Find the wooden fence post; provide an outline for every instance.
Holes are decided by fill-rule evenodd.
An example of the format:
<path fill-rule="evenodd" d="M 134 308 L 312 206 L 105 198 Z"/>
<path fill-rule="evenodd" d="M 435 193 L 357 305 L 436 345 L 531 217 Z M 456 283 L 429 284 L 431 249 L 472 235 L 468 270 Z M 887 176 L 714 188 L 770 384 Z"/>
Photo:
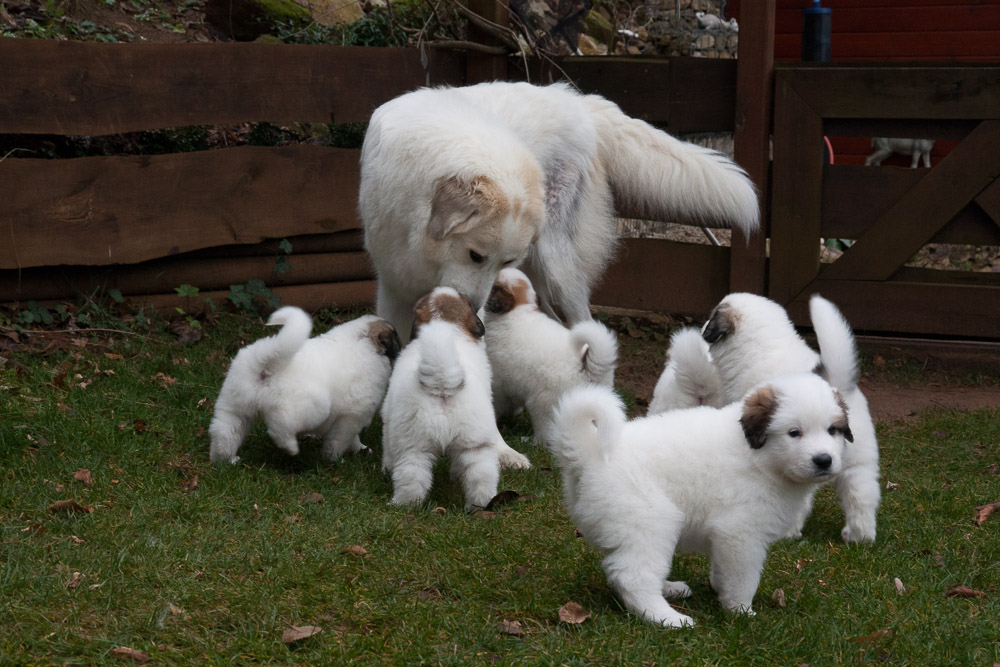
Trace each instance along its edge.
<path fill-rule="evenodd" d="M 466 54 L 466 85 L 488 81 L 499 80 L 507 80 L 507 55 L 493 55 L 470 50 Z M 498 25 L 506 27 L 509 21 L 509 11 L 508 0 L 467 0 L 467 6 L 469 10 Z M 468 29 L 468 35 L 469 41 L 485 44 L 501 44 L 496 38 L 470 22 Z"/>

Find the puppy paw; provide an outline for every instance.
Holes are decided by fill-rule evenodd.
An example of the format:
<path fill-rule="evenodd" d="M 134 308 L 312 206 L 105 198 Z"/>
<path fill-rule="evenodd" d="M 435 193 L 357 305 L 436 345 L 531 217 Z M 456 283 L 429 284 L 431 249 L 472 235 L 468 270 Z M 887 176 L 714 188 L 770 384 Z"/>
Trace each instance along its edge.
<path fill-rule="evenodd" d="M 499 461 L 502 468 L 507 468 L 521 470 L 526 470 L 531 468 L 531 464 L 528 458 L 512 449 L 505 451 L 501 451 L 499 455 Z"/>
<path fill-rule="evenodd" d="M 841 535 L 844 542 L 849 543 L 873 543 L 875 540 L 875 531 L 874 527 L 868 528 L 855 525 L 849 524 L 844 526 Z"/>
<path fill-rule="evenodd" d="M 684 581 L 665 581 L 663 587 L 663 593 L 666 598 L 687 598 L 691 596 L 692 592 L 689 586 Z"/>
<path fill-rule="evenodd" d="M 801 539 L 803 535 L 801 528 L 794 528 L 788 530 L 783 536 L 783 538 L 796 540 Z"/>
<path fill-rule="evenodd" d="M 659 620 L 659 623 L 665 627 L 679 628 L 686 627 L 694 627 L 696 624 L 693 618 L 684 614 L 676 613 L 676 614 Z"/>

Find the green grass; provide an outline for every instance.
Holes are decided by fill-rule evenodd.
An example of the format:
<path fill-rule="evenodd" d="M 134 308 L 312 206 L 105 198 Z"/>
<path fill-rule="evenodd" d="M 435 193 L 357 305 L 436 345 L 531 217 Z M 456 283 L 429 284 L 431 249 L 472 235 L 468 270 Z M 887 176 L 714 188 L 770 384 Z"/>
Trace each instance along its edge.
<path fill-rule="evenodd" d="M 381 472 L 377 423 L 361 436 L 376 451 L 328 465 L 311 442 L 297 459 L 277 452 L 258 427 L 241 450 L 241 465 L 222 469 L 209 464 L 206 430 L 222 375 L 235 349 L 265 332 L 260 324 L 226 315 L 195 345 L 176 349 L 166 337 L 120 337 L 109 347 L 102 343 L 15 357 L 19 364 L 0 372 L 0 664 L 120 663 L 109 650 L 125 645 L 151 653 L 156 664 L 338 663 L 439 664 L 694 664 L 827 665 L 859 663 L 989 665 L 1000 660 L 1000 517 L 974 527 L 974 507 L 1000 498 L 1000 478 L 991 466 L 1000 456 L 1000 415 L 995 411 L 930 413 L 913 422 L 880 427 L 884 479 L 900 485 L 884 494 L 875 546 L 845 546 L 838 538 L 843 519 L 830 488 L 821 492 L 801 542 L 781 541 L 772 549 L 756 599 L 756 618 L 731 617 L 722 612 L 708 584 L 707 561 L 701 557 L 678 556 L 674 575 L 691 583 L 695 595 L 681 604 L 698 627 L 672 631 L 650 626 L 624 611 L 606 585 L 597 554 L 577 537 L 561 506 L 559 480 L 545 451 L 520 442 L 529 431 L 523 419 L 504 429 L 512 444 L 532 458 L 533 470 L 503 474 L 501 487 L 535 496 L 500 508 L 492 518 L 463 514 L 461 492 L 440 467 L 432 497 L 424 508 L 389 508 L 391 484 Z M 289 649 L 279 638 L 288 625 L 322 625 L 323 632 Z M 594 614 L 578 627 L 558 623 L 557 610 L 572 599 Z M 88 514 L 56 515 L 47 509 L 54 501 L 71 498 L 94 509 Z M 959 583 L 987 593 L 975 599 L 948 598 L 945 591 Z M 497 626 L 504 619 L 519 621 L 526 636 L 504 635 Z M 80 467 L 92 471 L 89 487 L 72 476 Z M 341 552 L 353 544 L 367 549 L 367 557 Z M 777 588 L 784 589 L 786 607 L 770 601 Z M 74 590 L 66 586 L 75 571 L 86 575 Z M 312 491 L 324 495 L 321 502 L 302 502 Z M 892 580 L 898 577 L 907 589 L 899 596 Z M 197 475 L 197 489 L 184 488 Z"/>

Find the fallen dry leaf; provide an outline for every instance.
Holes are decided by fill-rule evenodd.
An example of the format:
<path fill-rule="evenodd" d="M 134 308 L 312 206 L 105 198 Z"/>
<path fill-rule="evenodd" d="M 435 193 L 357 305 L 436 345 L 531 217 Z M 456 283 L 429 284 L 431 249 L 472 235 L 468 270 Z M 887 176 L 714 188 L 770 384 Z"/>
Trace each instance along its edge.
<path fill-rule="evenodd" d="M 446 514 L 448 510 L 444 507 L 442 507 L 438 506 L 440 507 L 436 507 L 430 512 L 434 513 L 439 514 Z"/>
<path fill-rule="evenodd" d="M 524 576 L 531 568 L 531 563 L 527 563 L 521 565 L 515 569 L 515 574 L 518 576 Z"/>
<path fill-rule="evenodd" d="M 105 352 L 104 355 L 107 359 L 114 360 L 120 360 L 123 358 L 121 354 Z"/>
<path fill-rule="evenodd" d="M 323 494 L 316 492 L 312 492 L 301 495 L 300 502 L 304 504 L 323 502 L 324 498 Z"/>
<path fill-rule="evenodd" d="M 1000 512 L 1000 501 L 995 502 L 984 505 L 976 507 L 976 514 L 975 521 L 976 525 L 982 525 L 990 516 L 996 512 Z"/>
<path fill-rule="evenodd" d="M 500 632 L 516 637 L 524 637 L 525 634 L 518 621 L 503 620 L 499 624 L 499 628 Z"/>
<path fill-rule="evenodd" d="M 138 663 L 145 663 L 151 661 L 151 656 L 146 652 L 128 647 L 117 647 L 110 651 L 111 655 L 124 660 L 132 660 Z"/>
<path fill-rule="evenodd" d="M 300 516 L 296 514 L 292 514 L 283 518 L 285 522 L 290 524 L 295 523 L 299 523 L 301 520 Z"/>
<path fill-rule="evenodd" d="M 864 636 L 851 638 L 850 641 L 861 643 L 873 643 L 878 641 L 891 634 L 891 630 L 880 630 Z"/>
<path fill-rule="evenodd" d="M 889 490 L 895 490 L 900 488 L 900 484 L 892 482 L 887 480 L 886 485 L 886 489 Z"/>
<path fill-rule="evenodd" d="M 898 594 L 902 596 L 905 592 L 905 587 L 901 580 L 897 577 L 898 578 L 894 578 L 894 584 Z"/>
<path fill-rule="evenodd" d="M 172 603 L 169 603 L 168 608 L 169 612 L 176 615 L 180 615 L 185 613 L 184 610 L 178 607 Z"/>
<path fill-rule="evenodd" d="M 80 481 L 86 485 L 90 485 L 92 483 L 91 474 L 90 470 L 81 468 L 74 472 L 73 476 L 76 480 Z"/>
<path fill-rule="evenodd" d="M 85 544 L 84 540 L 72 534 L 70 538 L 73 543 L 78 545 Z"/>
<path fill-rule="evenodd" d="M 198 475 L 195 475 L 189 479 L 185 480 L 181 485 L 184 490 L 189 493 L 193 492 L 198 488 L 199 480 Z"/>
<path fill-rule="evenodd" d="M 89 586 L 89 590 L 96 590 L 100 588 L 104 585 L 105 582 L 101 582 L 99 583 L 93 584 Z"/>
<path fill-rule="evenodd" d="M 70 579 L 67 583 L 66 587 L 71 590 L 76 589 L 82 581 L 86 576 L 86 575 L 80 572 L 72 572 Z"/>
<path fill-rule="evenodd" d="M 492 510 L 503 505 L 511 503 L 518 499 L 519 495 L 518 493 L 512 490 L 505 490 L 499 492 L 490 500 L 485 509 L 488 510 Z"/>
<path fill-rule="evenodd" d="M 487 520 L 495 519 L 497 515 L 492 511 L 482 510 L 478 510 L 472 514 L 473 517 L 478 519 Z"/>
<path fill-rule="evenodd" d="M 352 545 L 342 549 L 340 552 L 341 554 L 350 555 L 354 555 L 362 557 L 367 557 L 369 554 L 366 549 L 365 549 L 359 545 Z"/>
<path fill-rule="evenodd" d="M 53 503 L 46 509 L 53 513 L 65 513 L 69 514 L 82 513 L 89 513 L 93 511 L 92 507 L 88 506 L 83 506 L 72 499 L 67 500 L 61 500 Z"/>
<path fill-rule="evenodd" d="M 976 590 L 963 585 L 955 585 L 948 589 L 947 594 L 946 592 L 947 597 L 971 598 L 985 596 L 986 594 L 984 591 Z"/>
<path fill-rule="evenodd" d="M 779 588 L 774 590 L 771 597 L 774 602 L 780 607 L 786 607 L 786 595 L 783 589 Z"/>
<path fill-rule="evenodd" d="M 566 604 L 559 608 L 558 613 L 559 621 L 571 624 L 578 624 L 582 623 L 591 616 L 591 612 L 586 610 L 579 604 L 569 600 Z"/>
<path fill-rule="evenodd" d="M 306 625 L 308 626 L 292 626 L 283 632 L 282 637 L 282 643 L 291 644 L 303 640 L 322 632 L 322 628 L 319 626 Z"/>

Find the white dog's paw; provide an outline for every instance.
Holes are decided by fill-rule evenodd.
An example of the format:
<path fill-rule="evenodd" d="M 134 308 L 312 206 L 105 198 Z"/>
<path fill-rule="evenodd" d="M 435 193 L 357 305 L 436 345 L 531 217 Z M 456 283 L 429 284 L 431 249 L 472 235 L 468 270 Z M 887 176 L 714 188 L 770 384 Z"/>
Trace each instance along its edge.
<path fill-rule="evenodd" d="M 801 527 L 794 527 L 787 530 L 782 538 L 795 540 L 801 539 L 803 535 Z"/>
<path fill-rule="evenodd" d="M 868 527 L 848 523 L 842 530 L 841 536 L 844 542 L 851 543 L 874 543 L 876 533 L 874 526 Z"/>
<path fill-rule="evenodd" d="M 756 612 L 752 608 L 751 604 L 741 604 L 727 609 L 729 613 L 751 617 L 756 616 Z"/>
<path fill-rule="evenodd" d="M 234 465 L 238 463 L 241 459 L 238 455 L 234 455 L 228 459 L 228 463 L 232 465 Z"/>
<path fill-rule="evenodd" d="M 663 593 L 666 598 L 687 598 L 691 596 L 692 592 L 689 586 L 683 581 L 665 581 L 663 587 Z"/>
<path fill-rule="evenodd" d="M 522 454 L 512 449 L 508 448 L 505 450 L 501 450 L 499 454 L 499 461 L 502 468 L 508 468 L 522 470 L 526 470 L 531 468 L 531 464 L 528 458 Z"/>
<path fill-rule="evenodd" d="M 658 619 L 659 623 L 665 627 L 681 628 L 684 627 L 694 627 L 696 624 L 693 618 L 684 614 L 676 613 L 674 615 L 660 619 Z"/>

